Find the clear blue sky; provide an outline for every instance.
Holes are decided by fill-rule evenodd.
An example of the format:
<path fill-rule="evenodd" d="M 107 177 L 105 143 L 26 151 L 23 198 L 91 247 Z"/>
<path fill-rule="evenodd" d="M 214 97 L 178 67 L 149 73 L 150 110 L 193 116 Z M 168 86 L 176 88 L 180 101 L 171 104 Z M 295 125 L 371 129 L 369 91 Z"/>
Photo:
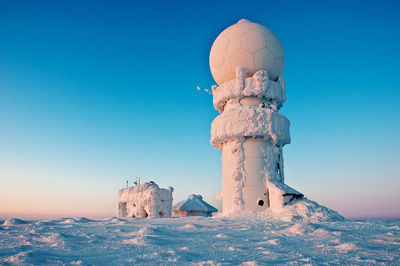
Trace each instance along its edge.
<path fill-rule="evenodd" d="M 115 215 L 117 190 L 125 185 L 125 180 L 140 176 L 145 180 L 154 180 L 162 186 L 172 185 L 175 189 L 174 198 L 177 202 L 192 193 L 202 194 L 212 204 L 217 204 L 215 194 L 221 190 L 221 154 L 209 144 L 211 121 L 219 114 L 213 108 L 211 95 L 196 90 L 196 86 L 207 89 L 214 83 L 208 65 L 208 54 L 213 41 L 223 29 L 243 18 L 263 24 L 273 30 L 283 43 L 286 57 L 286 67 L 283 75 L 286 80 L 287 101 L 281 111 L 291 122 L 292 143 L 284 147 L 286 182 L 310 198 L 338 211 L 347 217 L 400 217 L 400 48 L 400 5 L 395 1 L 342 1 L 217 1 L 155 1 L 108 1 L 0 1 L 0 217 L 23 217 L 77 216 L 100 217 Z"/>

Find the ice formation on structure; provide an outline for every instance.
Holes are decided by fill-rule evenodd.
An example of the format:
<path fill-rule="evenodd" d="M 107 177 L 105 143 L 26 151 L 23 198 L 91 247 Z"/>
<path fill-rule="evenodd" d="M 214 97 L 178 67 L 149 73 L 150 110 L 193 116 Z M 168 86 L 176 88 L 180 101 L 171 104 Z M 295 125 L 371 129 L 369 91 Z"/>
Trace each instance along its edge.
<path fill-rule="evenodd" d="M 211 49 L 210 56 L 210 67 L 214 78 L 220 86 L 212 86 L 213 102 L 214 106 L 221 114 L 215 118 L 211 126 L 211 142 L 212 146 L 222 151 L 222 191 L 217 197 L 223 201 L 223 214 L 228 214 L 243 211 L 264 211 L 268 209 L 277 212 L 294 199 L 304 197 L 301 193 L 291 188 L 284 183 L 283 159 L 282 147 L 286 144 L 290 143 L 289 120 L 278 111 L 286 99 L 284 80 L 281 76 L 284 64 L 284 53 L 278 38 L 268 29 L 261 25 L 244 20 L 239 22 L 223 31 L 216 39 Z"/>
<path fill-rule="evenodd" d="M 172 197 L 173 187 L 168 187 L 165 189 L 159 188 L 159 186 L 153 182 L 148 182 L 137 186 L 119 190 L 118 193 L 118 217 L 125 218 L 146 218 L 167 217 L 171 217 L 172 203 Z"/>

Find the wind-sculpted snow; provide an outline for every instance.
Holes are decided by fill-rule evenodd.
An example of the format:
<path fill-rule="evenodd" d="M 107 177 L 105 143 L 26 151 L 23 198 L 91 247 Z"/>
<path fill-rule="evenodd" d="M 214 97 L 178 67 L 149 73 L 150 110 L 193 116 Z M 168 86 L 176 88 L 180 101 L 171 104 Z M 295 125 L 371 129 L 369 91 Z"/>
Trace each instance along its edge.
<path fill-rule="evenodd" d="M 322 264 L 326 263 L 363 265 L 380 264 L 400 264 L 400 221 L 364 221 L 304 222 L 294 219 L 289 221 L 251 217 L 232 218 L 224 217 L 205 218 L 201 217 L 138 219 L 123 219 L 114 217 L 101 220 L 92 220 L 84 218 L 69 218 L 39 221 L 26 221 L 15 219 L 8 219 L 0 223 L 0 264 L 30 264 L 34 265 L 48 264 L 117 265 L 125 264 L 176 265 L 188 264 L 199 265 L 237 265 L 290 264 Z"/>

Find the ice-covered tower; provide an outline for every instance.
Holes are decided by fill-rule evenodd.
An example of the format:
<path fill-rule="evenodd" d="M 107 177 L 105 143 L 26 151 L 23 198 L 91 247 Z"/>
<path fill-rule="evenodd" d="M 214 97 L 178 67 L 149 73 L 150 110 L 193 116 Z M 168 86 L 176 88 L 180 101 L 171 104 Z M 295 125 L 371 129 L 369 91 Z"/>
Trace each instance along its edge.
<path fill-rule="evenodd" d="M 296 198 L 304 196 L 284 183 L 283 158 L 282 147 L 290 142 L 289 125 L 289 120 L 278 112 L 286 98 L 284 80 L 281 76 L 284 66 L 284 52 L 280 41 L 272 31 L 261 25 L 243 19 L 224 30 L 213 43 L 210 54 L 210 66 L 213 77 L 219 86 L 212 86 L 213 102 L 214 106 L 221 114 L 216 117 L 211 126 L 211 144 L 216 148 L 222 151 L 222 192 L 217 196 L 223 202 L 223 213 L 227 214 L 239 211 L 262 211 L 268 208 L 278 210 Z"/>

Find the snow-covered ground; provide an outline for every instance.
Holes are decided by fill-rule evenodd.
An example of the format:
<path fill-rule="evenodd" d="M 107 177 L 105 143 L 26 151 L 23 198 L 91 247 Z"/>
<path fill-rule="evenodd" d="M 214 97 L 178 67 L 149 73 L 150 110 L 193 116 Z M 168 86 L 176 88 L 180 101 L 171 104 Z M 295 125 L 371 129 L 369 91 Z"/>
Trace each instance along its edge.
<path fill-rule="evenodd" d="M 85 265 L 138 264 L 168 264 L 179 265 L 186 264 L 209 265 L 259 265 L 275 263 L 316 264 L 326 263 L 368 265 L 373 264 L 400 264 L 400 221 L 362 221 L 308 222 L 294 219 L 290 221 L 252 217 L 233 218 L 221 217 L 196 217 L 140 219 L 123 219 L 115 217 L 101 220 L 93 220 L 85 218 L 65 218 L 53 220 L 29 221 L 10 219 L 0 221 L 0 264 L 81 264 Z"/>

